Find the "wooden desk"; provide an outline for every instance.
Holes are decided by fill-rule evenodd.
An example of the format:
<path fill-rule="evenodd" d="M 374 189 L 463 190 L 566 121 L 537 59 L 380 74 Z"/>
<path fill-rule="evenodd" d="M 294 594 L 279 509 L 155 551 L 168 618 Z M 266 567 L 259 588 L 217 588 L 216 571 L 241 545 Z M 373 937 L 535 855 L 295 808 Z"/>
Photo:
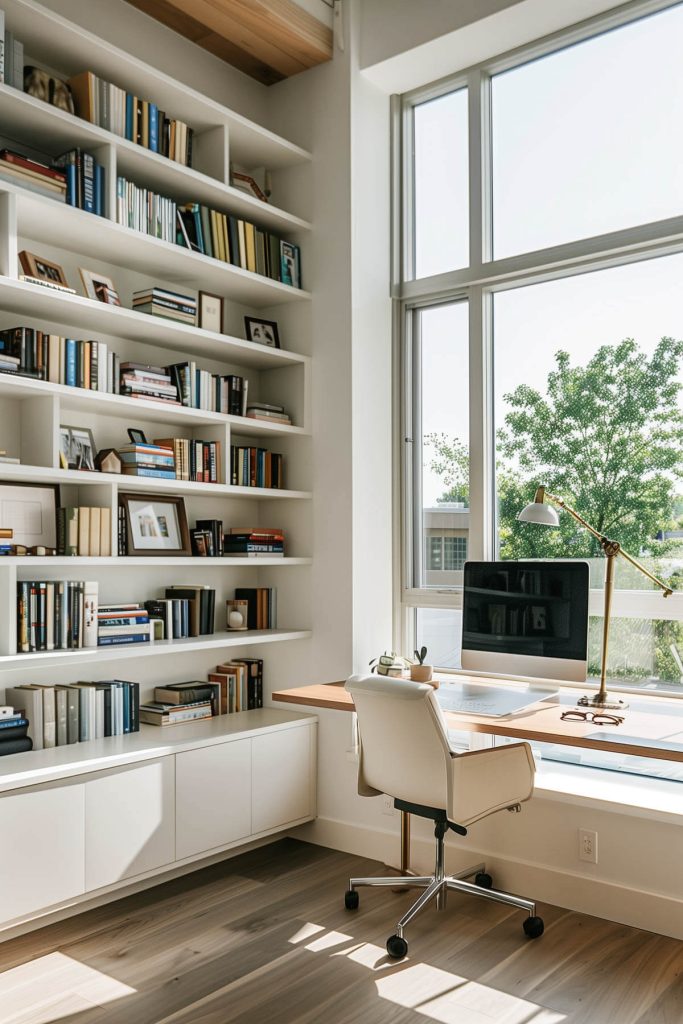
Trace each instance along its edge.
<path fill-rule="evenodd" d="M 500 718 L 450 712 L 444 712 L 449 729 L 484 733 L 518 739 L 559 744 L 617 753 L 683 762 L 683 750 L 665 750 L 648 744 L 648 740 L 672 740 L 683 745 L 683 701 L 657 697 L 657 708 L 671 707 L 672 716 L 640 710 L 637 706 L 623 712 L 625 721 L 620 725 L 600 726 L 590 722 L 573 722 L 560 719 L 562 711 L 573 706 L 584 691 L 562 687 L 559 696 L 560 703 L 541 703 L 516 714 Z M 342 681 L 273 692 L 273 700 L 319 708 L 351 712 L 355 709 L 352 699 L 345 689 Z M 401 813 L 401 849 L 400 872 L 403 876 L 410 872 L 410 816 L 405 812 Z M 459 675 L 442 680 L 445 686 L 449 681 L 487 683 L 483 678 Z M 597 731 L 614 733 L 614 739 L 599 741 L 588 739 L 587 735 Z M 642 744 L 619 743 L 619 731 L 625 735 L 642 738 Z M 637 705 L 648 697 L 637 695 L 634 699 Z"/>

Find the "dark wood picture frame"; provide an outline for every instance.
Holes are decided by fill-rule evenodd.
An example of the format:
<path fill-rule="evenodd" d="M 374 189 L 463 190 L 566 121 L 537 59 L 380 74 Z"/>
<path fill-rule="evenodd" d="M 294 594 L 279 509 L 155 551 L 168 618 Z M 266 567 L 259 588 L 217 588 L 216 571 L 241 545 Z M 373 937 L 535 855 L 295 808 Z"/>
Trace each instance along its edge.
<path fill-rule="evenodd" d="M 127 551 L 128 556 L 137 557 L 146 557 L 191 556 L 192 552 L 185 505 L 183 496 L 140 492 L 134 493 L 124 492 L 119 494 L 119 506 L 125 508 L 126 516 Z M 130 507 L 133 502 L 141 502 L 147 504 L 156 504 L 174 507 L 177 521 L 177 527 L 180 543 L 180 547 L 154 545 L 149 547 L 136 546 L 136 539 L 131 522 L 131 512 Z"/>
<path fill-rule="evenodd" d="M 21 266 L 25 275 L 32 277 L 38 278 L 63 287 L 69 287 L 63 268 L 59 265 L 45 258 L 29 252 L 23 249 L 18 255 Z"/>

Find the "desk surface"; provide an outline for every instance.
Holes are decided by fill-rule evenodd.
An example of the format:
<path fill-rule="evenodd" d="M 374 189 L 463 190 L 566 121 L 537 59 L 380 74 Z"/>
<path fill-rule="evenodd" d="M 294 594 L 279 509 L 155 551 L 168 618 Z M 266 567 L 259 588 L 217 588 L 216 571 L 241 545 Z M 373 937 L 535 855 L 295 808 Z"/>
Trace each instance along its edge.
<path fill-rule="evenodd" d="M 561 704 L 553 702 L 539 704 L 515 714 L 502 718 L 445 712 L 449 729 L 485 733 L 515 738 L 574 746 L 617 753 L 683 762 L 683 750 L 662 749 L 648 744 L 648 740 L 672 740 L 683 745 L 683 702 L 662 697 L 655 698 L 658 711 L 654 712 L 635 707 L 623 712 L 625 720 L 621 726 L 603 726 L 588 722 L 571 722 L 561 720 L 561 712 L 574 704 L 584 691 L 562 687 L 560 691 Z M 325 709 L 354 711 L 353 701 L 344 688 L 344 681 L 278 691 L 273 694 L 273 700 Z M 587 735 L 598 731 L 614 733 L 614 740 L 589 740 Z M 452 681 L 486 683 L 485 679 L 458 674 Z M 619 731 L 625 735 L 642 739 L 642 743 L 619 743 Z M 640 703 L 646 698 L 638 696 L 632 699 Z M 671 708 L 671 716 L 665 713 L 667 708 Z M 494 684 L 501 685 L 498 678 Z"/>

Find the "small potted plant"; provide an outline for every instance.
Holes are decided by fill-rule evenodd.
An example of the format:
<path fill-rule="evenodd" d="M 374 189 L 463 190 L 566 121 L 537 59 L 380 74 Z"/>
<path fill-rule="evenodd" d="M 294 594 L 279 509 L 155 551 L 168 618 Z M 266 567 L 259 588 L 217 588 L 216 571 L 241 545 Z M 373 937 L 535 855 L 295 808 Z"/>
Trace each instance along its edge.
<path fill-rule="evenodd" d="M 425 663 L 427 655 L 427 650 L 426 646 L 422 646 L 420 650 L 415 650 L 414 653 L 416 663 L 411 664 L 410 673 L 411 680 L 419 682 L 429 682 L 438 687 L 438 682 L 433 681 L 433 666 Z"/>

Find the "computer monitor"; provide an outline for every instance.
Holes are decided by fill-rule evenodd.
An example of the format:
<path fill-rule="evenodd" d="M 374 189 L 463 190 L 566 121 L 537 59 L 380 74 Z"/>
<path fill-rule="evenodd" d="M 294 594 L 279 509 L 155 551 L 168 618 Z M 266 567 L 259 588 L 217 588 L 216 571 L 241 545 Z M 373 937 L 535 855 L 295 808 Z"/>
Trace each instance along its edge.
<path fill-rule="evenodd" d="M 496 674 L 576 681 L 586 681 L 589 583 L 589 564 L 579 561 L 529 561 L 466 562 L 464 568 L 464 586 L 462 628 L 462 669 Z"/>

